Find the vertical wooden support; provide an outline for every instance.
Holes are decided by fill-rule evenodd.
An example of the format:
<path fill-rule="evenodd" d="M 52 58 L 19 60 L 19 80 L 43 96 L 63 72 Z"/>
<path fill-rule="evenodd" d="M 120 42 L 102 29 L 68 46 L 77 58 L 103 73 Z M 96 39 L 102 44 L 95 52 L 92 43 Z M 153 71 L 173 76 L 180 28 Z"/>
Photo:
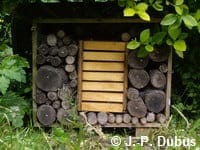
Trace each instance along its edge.
<path fill-rule="evenodd" d="M 83 53 L 82 55 L 83 47 L 83 41 L 80 41 L 79 44 L 79 54 L 78 58 L 79 56 L 78 69 L 78 83 L 81 83 L 82 79 L 82 65 Z M 78 89 L 78 109 L 80 112 L 81 108 L 81 103 L 80 99 L 82 99 L 81 95 L 82 97 L 82 84 L 79 84 Z"/>
<path fill-rule="evenodd" d="M 124 71 L 124 98 L 123 105 L 123 109 L 125 112 L 127 105 L 127 95 L 128 81 L 128 55 L 127 42 L 126 44 L 125 47 L 126 45 L 125 52 L 125 56 Z"/>

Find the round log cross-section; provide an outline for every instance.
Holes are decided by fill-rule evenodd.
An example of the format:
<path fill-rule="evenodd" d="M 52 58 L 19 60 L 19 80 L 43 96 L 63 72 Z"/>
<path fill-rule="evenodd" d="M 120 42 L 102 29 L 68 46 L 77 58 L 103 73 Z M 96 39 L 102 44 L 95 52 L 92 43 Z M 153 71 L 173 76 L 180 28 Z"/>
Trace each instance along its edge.
<path fill-rule="evenodd" d="M 130 100 L 134 100 L 134 99 L 139 97 L 139 91 L 137 89 L 133 88 L 129 88 L 127 92 L 127 98 Z"/>
<path fill-rule="evenodd" d="M 99 112 L 97 115 L 97 119 L 99 124 L 103 125 L 107 123 L 108 120 L 108 116 L 106 112 Z"/>
<path fill-rule="evenodd" d="M 69 110 L 65 110 L 62 108 L 60 108 L 57 113 L 57 119 L 61 124 L 66 125 L 67 125 L 68 121 L 69 117 L 68 119 L 69 115 Z"/>
<path fill-rule="evenodd" d="M 151 79 L 150 80 L 152 85 L 156 88 L 164 88 L 164 87 L 166 84 L 166 78 L 164 74 L 158 70 L 150 70 L 150 77 Z"/>
<path fill-rule="evenodd" d="M 55 35 L 53 34 L 49 34 L 47 37 L 47 44 L 51 46 L 56 46 L 57 42 L 57 39 Z"/>
<path fill-rule="evenodd" d="M 93 125 L 97 123 L 97 116 L 95 112 L 89 112 L 87 115 L 87 120 L 89 124 Z"/>
<path fill-rule="evenodd" d="M 163 62 L 167 60 L 169 55 L 169 51 L 170 53 L 169 49 L 165 49 L 167 48 L 163 49 L 157 49 L 153 52 L 149 54 L 149 57 L 152 61 L 157 62 Z"/>

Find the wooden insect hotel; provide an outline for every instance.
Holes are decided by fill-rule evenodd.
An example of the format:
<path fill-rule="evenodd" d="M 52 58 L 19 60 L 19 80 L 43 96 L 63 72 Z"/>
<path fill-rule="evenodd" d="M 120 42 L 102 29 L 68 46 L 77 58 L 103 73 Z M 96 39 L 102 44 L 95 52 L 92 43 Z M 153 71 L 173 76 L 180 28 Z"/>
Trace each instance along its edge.
<path fill-rule="evenodd" d="M 155 51 L 144 58 L 137 58 L 137 51 L 127 49 L 127 43 L 138 34 L 142 29 L 159 23 L 159 19 L 152 19 L 152 22 L 147 23 L 139 19 L 127 18 L 75 18 L 53 19 L 35 19 L 32 28 L 33 85 L 33 110 L 34 122 L 36 126 L 53 126 L 57 124 L 67 125 L 72 107 L 76 109 L 77 113 L 84 112 L 87 118 L 87 122 L 92 125 L 100 125 L 103 127 L 132 127 L 139 129 L 150 127 L 153 128 L 160 127 L 165 125 L 170 113 L 171 74 L 172 64 L 172 54 L 167 46 L 157 47 Z"/>

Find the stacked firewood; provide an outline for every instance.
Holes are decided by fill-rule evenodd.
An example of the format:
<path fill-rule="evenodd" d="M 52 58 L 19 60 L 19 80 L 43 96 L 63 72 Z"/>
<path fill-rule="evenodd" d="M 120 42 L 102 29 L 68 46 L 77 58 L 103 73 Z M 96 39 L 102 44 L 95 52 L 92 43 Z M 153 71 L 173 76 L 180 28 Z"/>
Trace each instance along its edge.
<path fill-rule="evenodd" d="M 67 122 L 69 111 L 70 111 L 71 103 L 75 103 L 73 99 L 76 97 L 77 85 L 78 84 L 77 79 L 77 69 L 76 62 L 78 51 L 78 44 L 68 36 L 66 34 L 63 30 L 59 30 L 57 33 L 53 33 L 46 36 L 45 40 L 43 40 L 37 49 L 36 61 L 37 65 L 36 86 L 37 87 L 35 95 L 35 101 L 37 105 L 37 118 L 40 123 L 45 126 L 49 126 L 58 121 L 63 124 L 66 124 Z"/>

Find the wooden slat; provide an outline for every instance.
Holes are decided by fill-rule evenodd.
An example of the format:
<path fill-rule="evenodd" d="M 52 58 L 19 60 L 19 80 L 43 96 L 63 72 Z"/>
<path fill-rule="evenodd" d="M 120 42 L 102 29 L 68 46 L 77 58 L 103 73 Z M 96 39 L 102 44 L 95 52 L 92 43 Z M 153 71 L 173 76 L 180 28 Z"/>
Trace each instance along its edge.
<path fill-rule="evenodd" d="M 83 55 L 83 60 L 89 60 L 104 61 L 124 61 L 125 57 L 125 54 L 123 53 L 107 52 L 84 52 Z"/>
<path fill-rule="evenodd" d="M 117 91 L 121 92 L 122 91 L 123 93 L 124 88 L 124 84 L 122 83 L 118 83 L 102 82 L 82 82 L 82 90 L 95 91 L 115 91 L 119 92 Z"/>
<path fill-rule="evenodd" d="M 96 71 L 124 71 L 124 63 L 108 62 L 83 62 L 83 70 Z"/>
<path fill-rule="evenodd" d="M 112 102 L 123 102 L 123 93 L 113 93 L 97 92 L 82 92 L 82 101 L 97 101 Z"/>
<path fill-rule="evenodd" d="M 118 51 L 125 51 L 125 43 L 123 42 L 113 42 L 97 41 L 84 41 L 84 44 L 83 49 L 88 50 L 98 50 L 102 51 L 103 50 Z"/>
<path fill-rule="evenodd" d="M 84 111 L 93 111 L 100 112 L 98 111 L 102 112 L 100 111 L 107 112 L 122 112 L 123 110 L 123 104 L 117 103 L 104 103 L 88 102 L 82 102 L 81 107 L 83 112 Z"/>
<path fill-rule="evenodd" d="M 111 72 L 113 73 L 109 72 L 83 72 L 82 78 L 83 80 L 94 81 L 124 81 L 124 73 L 115 73 Z"/>

